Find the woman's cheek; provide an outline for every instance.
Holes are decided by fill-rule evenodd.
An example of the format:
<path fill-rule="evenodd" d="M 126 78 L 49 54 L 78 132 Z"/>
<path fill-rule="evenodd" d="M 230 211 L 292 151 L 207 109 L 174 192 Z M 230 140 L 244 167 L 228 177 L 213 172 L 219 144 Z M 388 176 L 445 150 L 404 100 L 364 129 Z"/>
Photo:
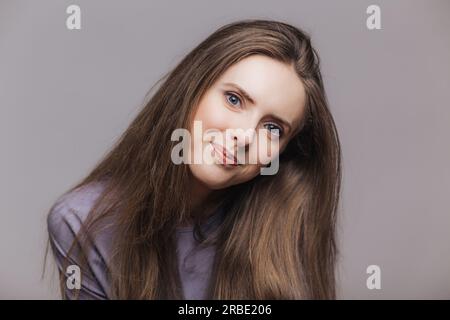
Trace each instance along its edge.
<path fill-rule="evenodd" d="M 278 139 L 274 140 L 266 139 L 262 144 L 262 148 L 259 149 L 259 163 L 262 165 L 266 165 L 270 163 L 273 159 L 279 155 L 279 143 Z"/>
<path fill-rule="evenodd" d="M 203 129 L 215 129 L 222 130 L 226 129 L 227 120 L 229 116 L 226 112 L 226 108 L 222 106 L 220 101 L 216 101 L 216 99 L 212 99 L 212 101 L 208 101 L 208 103 L 204 106 L 204 110 L 198 113 L 198 120 L 202 120 Z"/>
<path fill-rule="evenodd" d="M 265 130 L 261 130 L 258 135 L 258 164 L 261 165 L 265 165 L 269 163 L 271 158 L 271 144 L 269 140 L 265 135 Z"/>

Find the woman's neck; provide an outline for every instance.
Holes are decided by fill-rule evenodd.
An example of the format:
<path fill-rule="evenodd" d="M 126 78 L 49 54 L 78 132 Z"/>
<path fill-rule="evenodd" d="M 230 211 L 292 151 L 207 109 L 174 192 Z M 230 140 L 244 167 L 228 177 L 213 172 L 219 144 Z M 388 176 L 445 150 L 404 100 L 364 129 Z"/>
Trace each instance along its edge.
<path fill-rule="evenodd" d="M 219 207 L 223 199 L 224 190 L 214 190 L 209 188 L 192 176 L 189 190 L 190 196 L 189 195 L 190 219 L 186 223 L 187 225 L 191 225 L 194 218 L 199 216 L 204 218 L 205 220 L 213 214 Z"/>

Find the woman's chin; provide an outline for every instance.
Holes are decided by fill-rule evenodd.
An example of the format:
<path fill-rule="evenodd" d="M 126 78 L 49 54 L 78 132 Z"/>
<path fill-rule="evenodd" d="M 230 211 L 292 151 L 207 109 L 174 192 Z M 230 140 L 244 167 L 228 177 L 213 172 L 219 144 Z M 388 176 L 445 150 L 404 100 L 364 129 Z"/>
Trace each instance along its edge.
<path fill-rule="evenodd" d="M 189 166 L 191 171 L 194 176 L 206 186 L 210 188 L 215 190 L 224 188 L 230 186 L 232 182 L 234 175 L 231 171 L 232 168 L 226 168 L 222 165 L 218 164 L 190 164 Z"/>

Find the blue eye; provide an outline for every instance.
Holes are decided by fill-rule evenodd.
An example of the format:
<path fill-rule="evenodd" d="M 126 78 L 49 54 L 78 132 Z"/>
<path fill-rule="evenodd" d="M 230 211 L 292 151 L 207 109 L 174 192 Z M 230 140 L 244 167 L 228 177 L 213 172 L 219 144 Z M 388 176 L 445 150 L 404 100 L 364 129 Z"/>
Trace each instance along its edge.
<path fill-rule="evenodd" d="M 239 96 L 231 92 L 225 92 L 226 99 L 228 103 L 235 107 L 241 104 L 241 100 Z M 269 128 L 268 130 L 272 133 L 270 134 L 276 135 L 280 137 L 284 134 L 282 127 L 279 126 L 273 123 L 268 123 L 267 126 L 271 126 L 270 130 Z M 275 129 L 278 129 L 278 133 L 271 131 Z"/>
<path fill-rule="evenodd" d="M 269 123 L 266 125 L 271 126 L 273 127 L 269 129 L 268 129 L 271 133 L 280 137 L 282 136 L 283 132 L 282 128 L 272 123 Z M 274 129 L 278 129 L 278 133 L 274 132 L 276 131 L 271 131 Z"/>
<path fill-rule="evenodd" d="M 225 96 L 227 96 L 227 102 L 233 105 L 233 106 L 237 106 L 238 105 L 234 103 L 239 103 L 240 105 L 241 101 L 240 98 L 236 95 L 232 93 L 227 92 L 226 94 L 225 92 Z"/>

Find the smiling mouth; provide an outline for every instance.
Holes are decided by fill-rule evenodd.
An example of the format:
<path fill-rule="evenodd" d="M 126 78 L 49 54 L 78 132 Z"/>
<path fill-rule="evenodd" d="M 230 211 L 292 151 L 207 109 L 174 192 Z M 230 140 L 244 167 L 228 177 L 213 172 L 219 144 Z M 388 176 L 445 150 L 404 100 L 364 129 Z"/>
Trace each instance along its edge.
<path fill-rule="evenodd" d="M 237 158 L 229 152 L 224 148 L 212 142 L 210 142 L 211 145 L 214 151 L 217 155 L 221 157 L 222 161 L 221 165 L 223 165 L 227 166 L 228 165 L 233 166 L 237 166 L 241 165 L 239 163 L 238 165 Z M 226 163 L 227 158 L 229 160 L 228 163 Z M 230 164 L 229 162 L 230 160 L 231 162 Z"/>

